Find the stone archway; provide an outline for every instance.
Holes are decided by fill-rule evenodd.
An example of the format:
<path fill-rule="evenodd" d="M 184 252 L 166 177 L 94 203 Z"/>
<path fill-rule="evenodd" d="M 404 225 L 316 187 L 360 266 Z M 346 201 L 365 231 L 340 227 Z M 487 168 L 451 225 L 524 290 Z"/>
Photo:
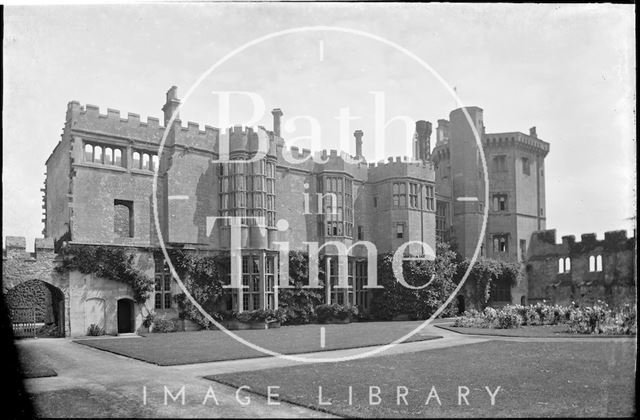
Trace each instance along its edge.
<path fill-rule="evenodd" d="M 7 305 L 10 311 L 16 335 L 60 337 L 65 337 L 65 297 L 63 291 L 49 283 L 37 279 L 33 279 L 19 284 L 6 292 Z M 32 330 L 27 334 L 23 334 L 26 327 Z"/>

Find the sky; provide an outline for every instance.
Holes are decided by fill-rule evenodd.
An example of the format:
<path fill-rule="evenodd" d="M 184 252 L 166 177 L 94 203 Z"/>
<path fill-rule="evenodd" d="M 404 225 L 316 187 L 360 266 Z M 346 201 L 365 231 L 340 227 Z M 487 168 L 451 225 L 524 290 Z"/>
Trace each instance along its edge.
<path fill-rule="evenodd" d="M 164 4 L 126 5 L 6 6 L 4 11 L 3 134 L 3 244 L 5 236 L 26 236 L 28 250 L 42 231 L 42 192 L 46 160 L 60 139 L 68 101 L 120 110 L 123 117 L 129 112 L 161 118 L 166 91 L 175 84 L 182 99 L 181 119 L 218 127 L 223 119 L 219 91 L 251 92 L 253 96 L 232 95 L 229 118 L 233 124 L 272 126 L 271 108 L 283 109 L 283 135 L 287 142 L 314 149 L 340 149 L 354 154 L 353 130 L 364 130 L 364 154 L 369 162 L 397 155 L 408 155 L 413 129 L 406 121 L 448 119 L 450 111 L 462 105 L 482 107 L 486 132 L 527 131 L 536 125 L 538 137 L 552 144 L 546 162 L 547 229 L 557 229 L 557 236 L 596 232 L 600 239 L 606 230 L 634 229 L 636 209 L 635 68 L 634 7 L 630 5 L 414 4 L 306 4 L 266 3 Z M 253 40 L 295 27 L 339 26 L 344 31 L 310 30 L 274 36 L 245 48 L 212 70 L 217 61 Z M 347 111 L 352 119 L 347 121 L 336 118 Z M 389 121 L 385 130 L 375 125 Z M 352 32 L 369 33 L 376 39 Z"/>

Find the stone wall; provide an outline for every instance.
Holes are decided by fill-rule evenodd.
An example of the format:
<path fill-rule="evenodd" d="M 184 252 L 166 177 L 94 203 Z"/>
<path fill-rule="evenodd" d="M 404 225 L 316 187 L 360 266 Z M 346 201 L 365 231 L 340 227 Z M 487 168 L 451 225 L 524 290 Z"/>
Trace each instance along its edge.
<path fill-rule="evenodd" d="M 556 230 L 547 230 L 533 233 L 528 251 L 528 257 L 526 263 L 526 272 L 528 280 L 528 297 L 529 303 L 545 300 L 552 303 L 567 304 L 574 302 L 580 304 L 591 304 L 600 299 L 615 306 L 636 301 L 636 288 L 637 276 L 635 268 L 636 262 L 635 238 L 628 238 L 625 231 L 606 232 L 604 239 L 598 240 L 595 234 L 582 234 L 580 242 L 576 242 L 574 236 L 564 236 L 561 243 L 556 243 Z M 596 258 L 601 255 L 602 270 L 592 270 L 590 266 L 590 257 Z M 566 258 L 570 260 L 570 268 L 566 269 Z M 562 273 L 559 264 L 561 258 L 564 263 Z"/>
<path fill-rule="evenodd" d="M 19 285 L 32 280 L 38 280 L 46 283 L 58 289 L 64 297 L 63 322 L 61 327 L 66 335 L 70 335 L 69 310 L 70 305 L 69 284 L 67 276 L 57 273 L 54 269 L 58 262 L 57 256 L 54 252 L 53 238 L 35 239 L 35 253 L 26 252 L 26 241 L 24 237 L 7 236 L 6 241 L 6 247 L 3 251 L 2 282 L 2 291 L 5 295 L 10 290 Z"/>

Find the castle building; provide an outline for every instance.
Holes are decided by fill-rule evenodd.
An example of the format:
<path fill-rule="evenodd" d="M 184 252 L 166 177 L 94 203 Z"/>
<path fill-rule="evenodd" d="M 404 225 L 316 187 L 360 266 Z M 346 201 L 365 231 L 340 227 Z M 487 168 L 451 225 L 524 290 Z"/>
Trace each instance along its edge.
<path fill-rule="evenodd" d="M 450 240 L 456 244 L 458 252 L 467 257 L 473 255 L 479 243 L 481 256 L 518 262 L 525 260 L 532 232 L 546 229 L 544 160 L 549 151 L 549 143 L 538 138 L 535 127 L 531 128 L 528 135 L 520 132 L 486 133 L 483 118 L 483 110 L 477 107 L 466 107 L 467 112 L 474 125 L 475 134 L 462 109 L 452 111 L 448 120 L 438 120 L 437 140 L 433 153 L 436 175 L 437 235 L 444 240 Z M 526 303 L 528 287 L 526 280 L 514 287 L 498 284 L 492 294 L 493 303 Z M 476 140 L 475 132 L 480 137 L 488 174 L 489 202 L 485 203 L 485 190 L 484 169 Z M 488 206 L 488 216 L 484 238 L 480 236 L 485 206 Z"/>
<path fill-rule="evenodd" d="M 158 250 L 161 245 L 207 254 L 229 253 L 232 241 L 238 239 L 242 248 L 238 270 L 245 288 L 229 292 L 223 309 L 239 311 L 277 307 L 281 244 L 287 242 L 290 250 L 307 250 L 308 242 L 317 243 L 331 284 L 325 300 L 333 303 L 358 305 L 366 313 L 370 303 L 367 241 L 373 245 L 378 254 L 395 252 L 409 241 L 420 241 L 435 250 L 436 238 L 451 242 L 459 253 L 469 258 L 480 242 L 482 256 L 524 262 L 532 233 L 545 229 L 545 185 L 544 162 L 550 145 L 537 137 L 535 127 L 527 134 L 517 132 L 485 134 L 482 108 L 466 107 L 472 127 L 463 109 L 452 110 L 448 120 L 438 120 L 435 148 L 431 151 L 432 123 L 417 120 L 413 160 L 397 157 L 384 162 L 367 163 L 362 153 L 364 132 L 354 131 L 355 156 L 333 150 L 314 153 L 286 146 L 280 130 L 283 111 L 274 108 L 272 130 L 237 127 L 222 129 L 187 122 L 185 126 L 177 114 L 169 130 L 165 129 L 180 104 L 176 87 L 170 88 L 163 106 L 164 122 L 130 113 L 125 118 L 112 108 L 102 115 L 97 106 L 69 102 L 62 137 L 48 159 L 43 202 L 46 246 L 38 246 L 40 256 L 26 254 L 20 238 L 8 238 L 2 289 L 5 293 L 28 279 L 20 276 L 23 265 L 41 261 L 46 268 L 55 263 L 54 252 L 62 246 L 101 245 L 134 249 L 136 267 L 155 280 L 155 292 L 144 305 L 135 304 L 130 286 L 78 272 L 46 274 L 41 280 L 56 287 L 56 315 L 67 335 L 84 335 L 91 324 L 103 325 L 108 334 L 137 331 L 150 310 L 165 317 L 178 317 L 174 296 L 180 292 Z M 493 304 L 524 303 L 533 289 L 536 299 L 545 295 L 526 281 L 516 286 L 498 285 L 491 298 Z M 474 132 L 479 134 L 487 164 L 490 202 L 485 203 L 484 171 Z M 490 207 L 485 235 L 479 239 L 485 205 Z M 335 288 L 339 278 L 346 274 L 350 288 Z M 413 243 L 406 252 L 420 253 L 424 250 Z M 239 218 L 239 226 L 232 223 L 230 217 Z M 464 307 L 465 292 L 459 297 Z"/>

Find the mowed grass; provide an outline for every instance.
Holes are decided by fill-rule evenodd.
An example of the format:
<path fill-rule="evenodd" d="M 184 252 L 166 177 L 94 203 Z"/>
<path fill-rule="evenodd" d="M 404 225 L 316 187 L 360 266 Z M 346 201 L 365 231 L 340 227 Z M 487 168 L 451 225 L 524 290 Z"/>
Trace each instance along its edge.
<path fill-rule="evenodd" d="M 591 338 L 598 337 L 604 339 L 615 337 L 630 337 L 630 335 L 619 335 L 615 336 L 609 335 L 589 335 L 573 333 L 569 331 L 569 326 L 565 324 L 533 326 L 522 326 L 518 328 L 503 329 L 491 328 L 459 327 L 454 327 L 450 324 L 446 325 L 439 324 L 438 327 L 448 330 L 464 334 L 473 335 L 486 335 L 508 337 L 527 337 L 550 338 L 556 337 L 565 338 L 582 338 L 587 337 Z"/>
<path fill-rule="evenodd" d="M 222 331 L 197 331 L 160 334 L 150 334 L 141 338 L 108 338 L 75 340 L 77 343 L 163 366 L 264 357 L 268 355 L 237 341 Z M 380 345 L 389 343 L 408 333 L 420 325 L 420 321 L 380 322 L 356 323 L 344 325 L 312 325 L 290 326 L 266 330 L 251 330 L 233 331 L 240 337 L 249 342 L 282 354 L 294 354 Z M 440 338 L 435 335 L 428 335 L 420 332 L 410 338 L 406 342 Z M 320 327 L 325 327 L 325 348 L 320 345 Z"/>
<path fill-rule="evenodd" d="M 43 354 L 36 349 L 25 346 L 18 346 L 17 349 L 23 376 L 25 378 L 35 378 L 57 376 L 57 374 L 52 365 L 52 362 Z"/>
<path fill-rule="evenodd" d="M 252 391 L 266 396 L 268 386 L 280 386 L 271 392 L 279 395 L 279 399 L 348 417 L 545 417 L 632 416 L 635 412 L 635 342 L 631 340 L 603 341 L 577 342 L 521 342 L 495 341 L 436 350 L 369 358 L 350 362 L 306 364 L 290 367 L 210 376 L 206 378 L 236 387 L 250 386 Z M 370 386 L 380 387 L 380 405 L 370 405 L 369 394 Z M 468 405 L 458 405 L 458 386 L 469 388 Z M 398 387 L 407 387 L 406 406 L 403 399 L 398 400 Z M 425 405 L 433 386 L 442 406 L 433 398 Z M 486 386 L 493 393 L 500 386 L 493 407 Z M 319 387 L 322 387 L 322 400 L 332 405 L 319 405 Z M 352 400 L 350 405 L 348 386 L 352 386 Z"/>

